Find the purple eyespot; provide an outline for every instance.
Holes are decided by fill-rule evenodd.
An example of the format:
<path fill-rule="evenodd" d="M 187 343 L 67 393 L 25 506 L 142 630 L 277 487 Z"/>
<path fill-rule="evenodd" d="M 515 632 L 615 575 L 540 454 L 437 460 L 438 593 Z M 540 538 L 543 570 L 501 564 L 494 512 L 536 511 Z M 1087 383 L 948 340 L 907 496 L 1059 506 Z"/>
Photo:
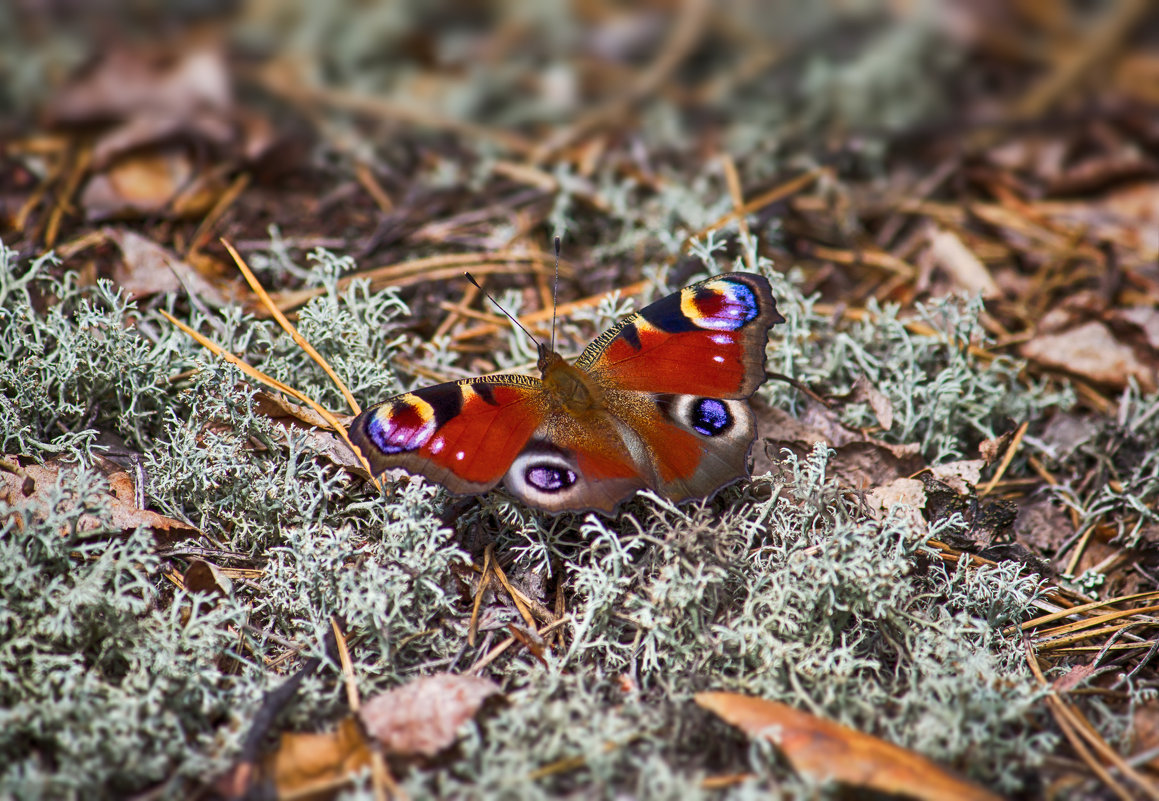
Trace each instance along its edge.
<path fill-rule="evenodd" d="M 526 483 L 538 490 L 547 493 L 556 493 L 564 491 L 574 485 L 578 479 L 577 475 L 572 470 L 549 464 L 531 465 L 525 472 L 524 476 Z"/>

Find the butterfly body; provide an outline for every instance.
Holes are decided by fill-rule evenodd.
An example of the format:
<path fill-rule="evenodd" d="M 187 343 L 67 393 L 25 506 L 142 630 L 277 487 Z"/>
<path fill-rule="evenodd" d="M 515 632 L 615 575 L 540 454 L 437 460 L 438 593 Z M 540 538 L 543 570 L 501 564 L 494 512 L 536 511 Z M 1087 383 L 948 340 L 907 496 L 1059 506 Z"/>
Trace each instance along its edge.
<path fill-rule="evenodd" d="M 766 278 L 736 272 L 714 278 L 663 298 L 617 324 L 588 346 L 573 365 L 541 344 L 537 365 L 542 376 L 498 375 L 444 383 L 396 396 L 362 412 L 351 424 L 350 436 L 377 473 L 396 466 L 427 476 L 459 494 L 482 493 L 502 481 L 510 492 L 531 505 L 551 511 L 593 509 L 609 513 L 632 493 L 647 487 L 676 501 L 706 496 L 747 475 L 747 453 L 755 437 L 755 424 L 746 400 L 765 379 L 764 353 L 769 327 L 781 321 Z"/>

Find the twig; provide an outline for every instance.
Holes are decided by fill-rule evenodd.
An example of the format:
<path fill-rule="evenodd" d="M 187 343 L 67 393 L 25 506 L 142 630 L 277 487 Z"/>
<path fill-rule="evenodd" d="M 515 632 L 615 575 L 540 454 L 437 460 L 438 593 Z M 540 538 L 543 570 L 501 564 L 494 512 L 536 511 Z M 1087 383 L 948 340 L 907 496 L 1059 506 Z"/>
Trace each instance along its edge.
<path fill-rule="evenodd" d="M 249 184 L 251 177 L 248 172 L 243 172 L 237 176 L 231 184 L 221 195 L 199 225 L 186 250 L 186 259 L 199 251 L 205 245 L 212 233 L 213 228 L 228 209 L 237 199 Z M 237 257 L 232 248 L 227 245 L 236 259 Z"/>

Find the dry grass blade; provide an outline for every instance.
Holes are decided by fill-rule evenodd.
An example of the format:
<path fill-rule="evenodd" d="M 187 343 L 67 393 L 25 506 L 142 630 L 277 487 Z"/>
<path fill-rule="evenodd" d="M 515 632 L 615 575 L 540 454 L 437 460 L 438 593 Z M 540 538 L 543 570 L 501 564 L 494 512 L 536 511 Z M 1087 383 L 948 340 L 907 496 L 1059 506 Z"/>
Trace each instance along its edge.
<path fill-rule="evenodd" d="M 362 453 L 350 440 L 345 427 L 334 415 L 311 398 L 256 369 L 164 311 L 160 310 L 161 314 L 171 323 L 215 355 L 238 367 L 244 374 L 309 406 L 325 420 L 333 433 L 340 437 L 358 458 L 361 465 L 366 471 L 375 487 L 381 491 L 381 484 Z"/>
<path fill-rule="evenodd" d="M 1096 609 L 1111 607 L 1118 604 L 1159 599 L 1159 591 L 1151 591 L 1121 597 L 1092 602 L 1054 612 L 1022 623 L 1019 627 L 1025 632 L 1039 626 Z M 1014 630 L 1008 629 L 1007 632 Z"/>
<path fill-rule="evenodd" d="M 531 329 L 536 323 L 549 321 L 553 314 L 563 317 L 578 309 L 596 306 L 607 296 L 605 292 L 576 301 L 559 305 L 554 309 L 545 309 L 518 317 L 520 323 Z M 485 336 L 502 330 L 503 326 L 486 324 L 462 331 L 454 335 L 453 340 L 460 341 Z M 650 281 L 640 281 L 618 289 L 620 297 L 627 297 L 640 294 L 650 285 Z"/>
<path fill-rule="evenodd" d="M 404 801 L 408 798 L 407 794 L 397 785 L 386 764 L 380 749 L 375 747 L 370 747 L 372 781 L 377 801 L 385 801 L 389 798 L 395 798 Z M 359 713 L 361 706 L 356 679 L 346 639 L 336 619 L 331 616 L 331 622 L 343 675 L 349 705 L 355 716 Z"/>
<path fill-rule="evenodd" d="M 493 662 L 509 648 L 517 642 L 516 637 L 510 637 L 497 645 L 468 670 L 468 674 L 477 674 Z M 554 622 L 543 627 L 535 632 L 542 638 L 571 622 L 572 618 L 568 615 L 560 618 Z"/>
<path fill-rule="evenodd" d="M 822 175 L 832 173 L 829 167 L 817 167 L 782 184 L 762 194 L 730 212 L 689 236 L 685 241 L 682 250 L 687 249 L 691 242 L 736 220 L 790 196 L 805 188 Z"/>
<path fill-rule="evenodd" d="M 528 627 L 534 630 L 535 626 L 535 620 L 526 604 L 522 600 L 523 594 L 517 592 L 500 566 L 492 557 L 492 568 L 497 579 L 507 592 Z"/>
<path fill-rule="evenodd" d="M 493 545 L 487 544 L 484 555 L 484 563 L 482 568 L 477 591 L 475 595 L 468 632 L 468 645 L 473 647 L 477 638 L 479 616 L 483 597 L 490 583 L 492 575 L 492 566 L 494 561 L 493 552 Z"/>

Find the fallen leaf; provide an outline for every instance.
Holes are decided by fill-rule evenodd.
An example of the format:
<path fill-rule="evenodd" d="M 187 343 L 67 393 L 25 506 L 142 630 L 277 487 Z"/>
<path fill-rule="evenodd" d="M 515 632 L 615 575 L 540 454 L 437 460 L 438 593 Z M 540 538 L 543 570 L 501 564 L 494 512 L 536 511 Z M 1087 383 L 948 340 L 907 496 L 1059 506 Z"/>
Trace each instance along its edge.
<path fill-rule="evenodd" d="M 997 801 L 999 797 L 951 772 L 919 754 L 837 723 L 816 717 L 781 703 L 727 692 L 706 692 L 695 695 L 696 703 L 752 737 L 764 738 L 777 745 L 796 771 L 818 782 L 833 780 L 854 788 L 904 795 L 924 801 Z"/>
<path fill-rule="evenodd" d="M 177 136 L 198 138 L 207 143 L 222 144 L 229 142 L 235 135 L 233 123 L 229 120 L 233 104 L 231 83 L 222 48 L 215 45 L 199 44 L 175 49 L 113 47 L 89 70 L 77 76 L 50 101 L 45 111 L 55 124 L 74 124 L 117 123 L 99 139 L 93 151 L 93 166 L 98 170 L 128 152 L 165 141 Z"/>
<path fill-rule="evenodd" d="M 843 405 L 858 403 L 868 403 L 882 429 L 887 431 L 892 428 L 893 417 L 892 404 L 888 397 L 875 388 L 865 376 L 859 376 L 855 381 L 853 388 L 848 394 L 839 399 Z"/>
<path fill-rule="evenodd" d="M 1145 306 L 1134 306 L 1112 312 L 1114 317 L 1135 327 L 1141 332 L 1146 343 L 1154 351 L 1159 352 L 1159 309 Z"/>
<path fill-rule="evenodd" d="M 180 291 L 186 289 L 208 304 L 219 308 L 227 304 L 227 298 L 192 266 L 185 262 L 175 253 L 145 237 L 124 228 L 106 228 L 101 232 L 120 249 L 123 258 L 114 266 L 114 281 L 134 298 Z"/>
<path fill-rule="evenodd" d="M 362 707 L 360 717 L 369 735 L 377 739 L 389 754 L 432 757 L 453 744 L 459 728 L 475 715 L 485 700 L 500 693 L 499 687 L 487 678 L 448 674 L 436 674 L 413 680 L 407 684 L 369 699 Z"/>
<path fill-rule="evenodd" d="M 1159 699 L 1152 698 L 1137 705 L 1132 721 L 1130 730 L 1132 734 L 1132 751 L 1137 755 L 1146 753 L 1155 754 L 1159 746 Z M 1139 767 L 1146 767 L 1152 770 L 1159 766 L 1159 755 L 1156 755 Z M 1134 756 L 1127 758 L 1131 763 L 1138 764 Z"/>
<path fill-rule="evenodd" d="M 343 440 L 329 431 L 329 424 L 310 407 L 293 403 L 274 393 L 260 391 L 254 395 L 254 411 L 279 423 L 283 429 L 294 428 L 299 437 L 304 437 L 314 452 L 336 465 L 364 478 L 369 478 L 368 474 Z M 340 414 L 335 416 L 340 423 L 347 425 L 354 417 Z M 409 475 L 401 469 L 383 474 L 390 476 L 404 476 Z"/>
<path fill-rule="evenodd" d="M 985 300 L 1001 296 L 1001 291 L 985 265 L 962 241 L 953 231 L 933 229 L 930 234 L 928 255 L 933 264 L 948 274 L 957 286 L 971 294 L 980 294 Z"/>
<path fill-rule="evenodd" d="M 0 470 L 0 499 L 13 507 L 29 507 L 33 516 L 41 520 L 46 519 L 50 511 L 50 492 L 62 474 L 77 471 L 76 467 L 55 462 L 49 462 L 42 465 L 31 464 L 23 467 L 24 477 Z M 112 527 L 124 531 L 130 531 L 143 525 L 158 534 L 165 534 L 169 540 L 199 534 L 198 530 L 180 521 L 137 507 L 131 490 L 126 497 L 121 497 L 113 491 L 112 487 L 132 487 L 131 480 L 127 476 L 110 482 L 112 486 L 104 499 L 110 514 Z M 102 523 L 94 515 L 83 515 L 77 528 L 82 531 L 101 529 Z M 34 489 L 27 494 L 28 478 L 34 482 Z M 16 457 L 5 455 L 4 460 L 16 462 Z M 62 529 L 61 535 L 68 533 Z"/>
<path fill-rule="evenodd" d="M 216 593 L 228 597 L 232 591 L 232 581 L 217 565 L 201 559 L 193 559 L 183 578 L 183 583 L 186 589 L 192 592 Z"/>
<path fill-rule="evenodd" d="M 1056 552 L 1062 544 L 1074 534 L 1075 526 L 1065 509 L 1058 500 L 1045 494 L 1020 504 L 1013 528 L 1016 541 L 1026 546 L 1036 553 L 1050 554 Z"/>
<path fill-rule="evenodd" d="M 962 460 L 948 463 L 928 468 L 929 473 L 935 478 L 953 489 L 961 495 L 969 495 L 980 480 L 981 471 L 985 464 L 984 460 Z"/>
<path fill-rule="evenodd" d="M 1021 352 L 1023 356 L 1044 366 L 1077 375 L 1096 383 L 1119 389 L 1125 388 L 1129 378 L 1134 378 L 1146 392 L 1151 392 L 1156 388 L 1159 370 L 1140 361 L 1131 347 L 1116 340 L 1105 324 L 1097 321 L 1090 321 L 1080 326 L 1057 334 L 1040 335 L 1022 345 Z"/>
<path fill-rule="evenodd" d="M 1059 222 L 1072 224 L 1085 230 L 1087 239 L 1091 241 L 1110 241 L 1135 254 L 1140 263 L 1154 262 L 1159 255 L 1159 181 L 1144 181 L 1130 184 L 1108 191 L 1100 198 L 1084 200 L 1080 202 L 1042 202 L 1035 204 L 1035 211 L 1048 216 Z"/>
<path fill-rule="evenodd" d="M 774 469 L 778 453 L 783 449 L 791 450 L 800 458 L 806 457 L 816 443 L 823 443 L 836 451 L 829 463 L 830 473 L 844 485 L 860 489 L 878 486 L 898 478 L 914 474 L 924 466 L 917 443 L 896 445 L 879 441 L 842 425 L 833 412 L 810 400 L 800 420 L 782 410 L 757 402 L 753 404 L 765 448 L 754 450 L 754 474 L 760 474 Z"/>
<path fill-rule="evenodd" d="M 928 526 L 922 513 L 926 500 L 925 486 L 920 480 L 911 478 L 899 478 L 871 490 L 866 495 L 867 504 L 879 520 L 890 514 L 904 518 L 913 532 L 928 532 Z"/>
<path fill-rule="evenodd" d="M 371 756 L 355 718 L 349 717 L 341 722 L 335 731 L 319 733 L 282 733 L 278 746 L 263 762 L 263 775 L 274 784 L 278 798 L 301 798 L 328 790 L 336 790 L 347 782 L 352 775 L 370 764 Z"/>
<path fill-rule="evenodd" d="M 1051 688 L 1057 692 L 1066 692 L 1076 688 L 1097 671 L 1098 668 L 1097 663 L 1093 662 L 1088 664 L 1076 665 L 1072 667 L 1064 674 L 1051 682 Z"/>
<path fill-rule="evenodd" d="M 174 197 L 193 178 L 193 164 L 185 148 L 168 148 L 135 153 L 113 162 L 107 170 L 96 174 L 88 181 L 79 199 L 89 220 L 98 220 L 163 212 Z"/>

